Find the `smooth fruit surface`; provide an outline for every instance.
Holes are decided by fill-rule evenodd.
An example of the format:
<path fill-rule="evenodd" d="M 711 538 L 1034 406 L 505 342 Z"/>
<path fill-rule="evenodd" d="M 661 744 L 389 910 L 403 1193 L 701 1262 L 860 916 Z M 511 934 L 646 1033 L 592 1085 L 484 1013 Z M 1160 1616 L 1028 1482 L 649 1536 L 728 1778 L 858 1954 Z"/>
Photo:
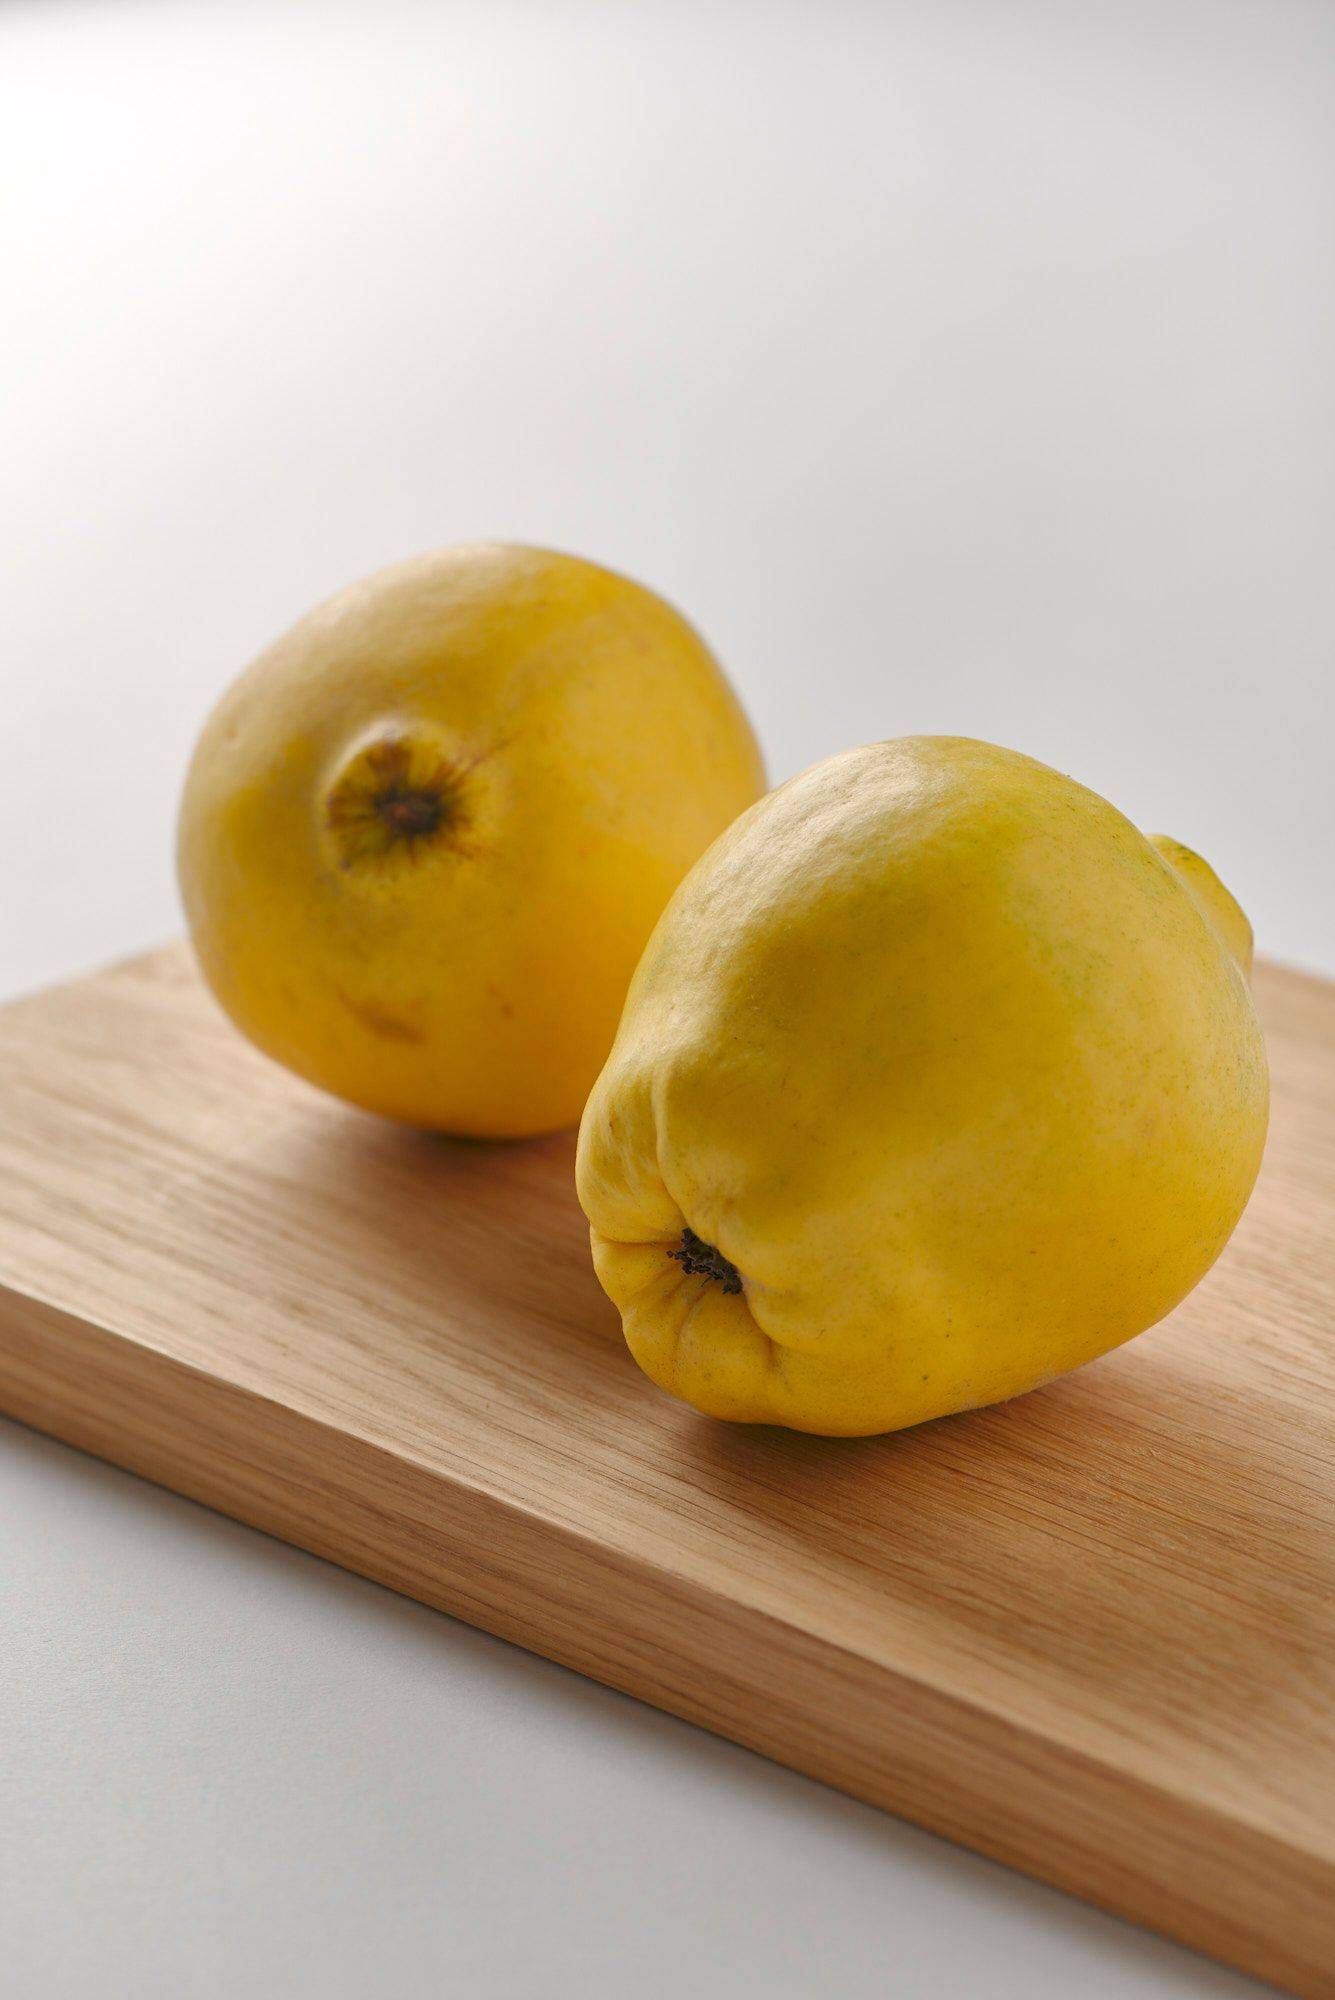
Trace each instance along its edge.
<path fill-rule="evenodd" d="M 763 767 L 750 726 L 715 660 L 688 623 L 652 592 L 593 564 L 544 550 L 487 544 L 449 550 L 396 565 L 353 586 L 311 613 L 252 664 L 209 718 L 190 767 L 179 821 L 179 875 L 194 946 L 211 988 L 233 1019 L 267 1053 L 322 1087 L 375 1112 L 431 1128 L 481 1136 L 528 1134 L 573 1124 L 610 1045 L 633 967 L 668 896 L 708 843 L 764 789 Z"/>
<path fill-rule="evenodd" d="M 579 1136 L 578 1181 L 600 1280 L 621 1311 L 630 1350 L 654 1381 L 709 1414 L 833 1434 L 871 1434 L 1017 1395 L 1100 1354 L 1158 1321 L 1209 1269 L 1241 1214 L 1259 1167 L 1269 1110 L 1264 1046 L 1243 969 L 1252 945 L 1245 917 L 1202 860 L 1173 841 L 1152 842 L 1101 797 L 1030 758 L 969 739 L 911 738 L 857 749 L 819 764 L 749 809 L 695 866 L 660 919 L 636 974 L 611 1056 L 591 1095 Z"/>

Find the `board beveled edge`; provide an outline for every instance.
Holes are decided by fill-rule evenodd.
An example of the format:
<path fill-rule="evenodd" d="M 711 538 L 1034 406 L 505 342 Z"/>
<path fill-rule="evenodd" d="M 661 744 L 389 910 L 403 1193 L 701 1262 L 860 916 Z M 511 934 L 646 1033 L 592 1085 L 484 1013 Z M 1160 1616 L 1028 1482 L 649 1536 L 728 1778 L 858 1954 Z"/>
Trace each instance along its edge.
<path fill-rule="evenodd" d="M 434 1474 L 389 1450 L 38 1298 L 0 1284 L 0 1407 L 18 1420 L 348 1569 L 573 1669 L 1309 2000 L 1335 1997 L 1335 1868 L 1263 1830 L 1143 1781 L 684 1576 L 607 1547 L 531 1507 L 520 1507 L 461 1478 Z"/>

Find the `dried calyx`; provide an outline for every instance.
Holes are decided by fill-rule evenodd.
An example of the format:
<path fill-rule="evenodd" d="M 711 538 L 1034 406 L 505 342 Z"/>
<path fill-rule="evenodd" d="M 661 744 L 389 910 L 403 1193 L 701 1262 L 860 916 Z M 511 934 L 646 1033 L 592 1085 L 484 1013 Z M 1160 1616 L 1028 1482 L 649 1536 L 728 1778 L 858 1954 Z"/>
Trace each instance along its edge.
<path fill-rule="evenodd" d="M 462 773 L 433 745 L 396 734 L 377 739 L 355 753 L 343 768 L 325 798 L 325 823 L 341 868 L 367 864 L 396 867 L 414 861 L 433 847 L 447 846 L 459 855 L 468 852 L 468 816 L 464 808 Z"/>
<path fill-rule="evenodd" d="M 372 802 L 374 811 L 392 831 L 403 837 L 424 836 L 435 832 L 445 814 L 445 800 L 439 791 L 404 789 L 392 786 L 375 795 Z"/>
<path fill-rule="evenodd" d="M 669 1257 L 681 1263 L 686 1274 L 700 1275 L 720 1284 L 725 1293 L 736 1294 L 742 1292 L 742 1280 L 737 1268 L 714 1246 L 704 1241 L 689 1226 L 682 1230 L 680 1245 L 666 1252 Z"/>

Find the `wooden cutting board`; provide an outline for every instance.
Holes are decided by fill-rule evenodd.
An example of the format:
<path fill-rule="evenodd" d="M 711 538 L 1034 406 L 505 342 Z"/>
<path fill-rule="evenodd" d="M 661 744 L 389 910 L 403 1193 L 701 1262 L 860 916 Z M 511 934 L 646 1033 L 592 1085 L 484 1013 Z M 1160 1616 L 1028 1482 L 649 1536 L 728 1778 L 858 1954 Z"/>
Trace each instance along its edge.
<path fill-rule="evenodd" d="M 566 1139 L 505 1147 L 449 1142 L 399 1130 L 329 1102 L 251 1052 L 204 996 L 183 950 L 172 950 L 0 1010 L 0 1406 L 11 1415 L 1310 1997 L 1335 1995 L 1335 986 L 1268 968 L 1257 975 L 1276 1085 L 1272 1138 L 1259 1190 L 1227 1256 L 1190 1302 L 1143 1340 L 1018 1403 L 875 1441 L 828 1441 L 711 1423 L 662 1396 L 634 1369 L 591 1271 Z"/>

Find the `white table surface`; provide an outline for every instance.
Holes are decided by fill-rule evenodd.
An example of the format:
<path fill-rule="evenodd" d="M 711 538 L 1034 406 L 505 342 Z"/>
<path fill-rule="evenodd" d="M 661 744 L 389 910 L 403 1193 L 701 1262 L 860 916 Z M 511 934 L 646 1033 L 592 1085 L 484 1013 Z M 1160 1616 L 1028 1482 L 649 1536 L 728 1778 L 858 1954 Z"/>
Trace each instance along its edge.
<path fill-rule="evenodd" d="M 0 993 L 21 991 L 174 934 L 171 816 L 189 741 L 223 680 L 308 604 L 355 574 L 426 546 L 488 534 L 562 545 L 630 569 L 680 601 L 724 655 L 762 730 L 776 777 L 844 743 L 922 728 L 987 735 L 1052 760 L 1210 855 L 1247 905 L 1270 954 L 1334 972 L 1335 526 L 1335 9 L 1269 0 L 1071 4 L 319 6 L 11 4 L 0 13 L 0 677 Z M 1246 1981 L 598 1687 L 11 1425 L 0 1434 L 0 1984 L 24 2000 L 231 2000 L 236 1996 L 795 1996 L 1160 2000 L 1258 1991 Z"/>

